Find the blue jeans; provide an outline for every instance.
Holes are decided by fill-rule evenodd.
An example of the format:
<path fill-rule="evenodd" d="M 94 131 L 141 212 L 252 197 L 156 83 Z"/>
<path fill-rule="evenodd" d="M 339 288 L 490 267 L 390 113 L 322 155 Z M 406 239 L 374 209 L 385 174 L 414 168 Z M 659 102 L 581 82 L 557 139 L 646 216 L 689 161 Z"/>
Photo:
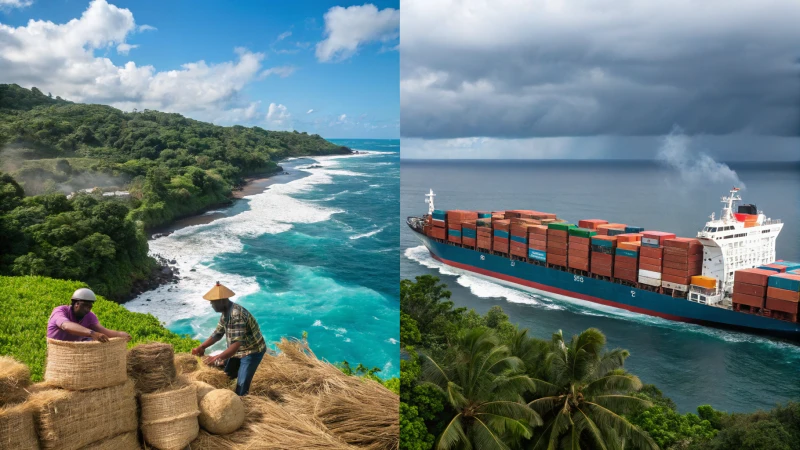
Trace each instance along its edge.
<path fill-rule="evenodd" d="M 248 394 L 251 382 L 255 372 L 266 352 L 260 352 L 247 355 L 241 358 L 236 358 L 232 357 L 225 363 L 225 372 L 231 379 L 236 378 L 237 382 L 235 391 L 238 396 L 243 396 Z"/>

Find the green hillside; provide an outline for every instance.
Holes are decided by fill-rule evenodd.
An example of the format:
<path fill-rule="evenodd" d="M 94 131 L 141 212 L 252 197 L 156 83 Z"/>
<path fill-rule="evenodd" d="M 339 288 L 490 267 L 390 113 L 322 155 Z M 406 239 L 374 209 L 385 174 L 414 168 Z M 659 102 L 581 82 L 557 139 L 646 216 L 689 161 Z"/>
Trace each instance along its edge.
<path fill-rule="evenodd" d="M 73 292 L 80 287 L 86 287 L 84 283 L 58 280 L 42 277 L 0 277 L 0 302 L 3 312 L 0 316 L 0 355 L 11 355 L 29 366 L 31 370 L 33 380 L 38 381 L 42 379 L 46 353 L 46 332 L 48 319 L 53 309 L 57 306 L 67 304 Z M 153 315 L 130 312 L 120 305 L 100 297 L 92 310 L 97 315 L 103 327 L 127 332 L 133 337 L 128 346 L 143 342 L 158 341 L 173 344 L 176 352 L 185 352 L 198 345 L 200 342 L 173 333 L 162 326 Z"/>

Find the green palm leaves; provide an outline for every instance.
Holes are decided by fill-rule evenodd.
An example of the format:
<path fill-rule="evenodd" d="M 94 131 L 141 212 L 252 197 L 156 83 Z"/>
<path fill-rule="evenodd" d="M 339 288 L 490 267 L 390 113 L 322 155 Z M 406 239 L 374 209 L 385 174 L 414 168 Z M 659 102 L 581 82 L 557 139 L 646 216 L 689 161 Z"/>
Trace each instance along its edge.
<path fill-rule="evenodd" d="M 424 378 L 442 391 L 456 414 L 443 431 L 437 443 L 437 449 L 510 449 L 509 444 L 532 436 L 532 428 L 542 423 L 538 415 L 524 403 L 522 395 L 535 389 L 533 382 L 524 372 L 522 360 L 512 355 L 508 347 L 500 344 L 495 334 L 485 328 L 463 330 L 458 336 L 454 345 L 440 363 L 425 355 Z"/>
<path fill-rule="evenodd" d="M 542 416 L 544 423 L 543 429 L 532 442 L 531 450 L 566 448 L 594 448 L 608 450 L 621 447 L 628 443 L 634 448 L 651 449 L 658 448 L 648 435 L 627 421 L 620 415 L 650 406 L 649 402 L 626 394 L 640 389 L 642 385 L 638 378 L 624 371 L 622 367 L 629 353 L 619 349 L 604 353 L 605 337 L 598 329 L 588 329 L 567 343 L 560 331 L 553 336 L 551 349 L 546 358 L 546 379 L 534 379 L 537 398 L 529 403 L 530 408 Z"/>

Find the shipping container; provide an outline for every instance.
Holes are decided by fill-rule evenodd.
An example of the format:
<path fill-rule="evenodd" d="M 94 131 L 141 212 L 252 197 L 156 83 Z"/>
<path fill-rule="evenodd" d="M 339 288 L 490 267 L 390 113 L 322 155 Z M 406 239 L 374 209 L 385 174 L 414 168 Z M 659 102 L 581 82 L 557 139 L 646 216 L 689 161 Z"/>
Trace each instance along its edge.
<path fill-rule="evenodd" d="M 648 247 L 643 245 L 640 249 L 640 257 L 644 257 L 662 260 L 663 258 L 663 248 Z"/>
<path fill-rule="evenodd" d="M 528 258 L 543 262 L 547 262 L 547 253 L 548 252 L 530 248 L 528 250 Z"/>
<path fill-rule="evenodd" d="M 769 264 L 761 266 L 758 267 L 759 269 L 770 270 L 774 272 L 782 273 L 786 273 L 786 268 L 787 267 L 774 264 Z"/>
<path fill-rule="evenodd" d="M 615 254 L 617 255 L 630 257 L 635 259 L 638 258 L 639 253 L 637 250 L 633 250 L 627 249 L 620 247 L 618 247 Z"/>
<path fill-rule="evenodd" d="M 797 301 L 790 301 L 768 297 L 766 299 L 766 308 L 771 310 L 783 312 L 791 314 L 798 314 L 800 311 L 799 305 L 800 305 Z"/>
<path fill-rule="evenodd" d="M 546 258 L 547 256 L 547 263 L 563 267 L 567 267 L 567 257 L 565 256 L 552 254 L 548 252 Z"/>
<path fill-rule="evenodd" d="M 732 299 L 733 303 L 738 304 L 745 305 L 758 308 L 763 308 L 765 303 L 765 299 L 763 297 L 759 297 L 740 293 L 734 292 Z"/>
<path fill-rule="evenodd" d="M 648 278 L 661 280 L 663 275 L 659 272 L 650 270 L 642 269 L 640 263 L 639 275 L 641 276 L 648 277 Z"/>
<path fill-rule="evenodd" d="M 563 223 L 553 222 L 546 225 L 548 226 L 548 230 L 557 230 L 567 232 L 572 228 L 576 228 L 576 225 L 569 223 Z"/>
<path fill-rule="evenodd" d="M 684 292 L 688 291 L 689 286 L 688 285 L 670 281 L 662 280 L 662 287 L 679 291 Z"/>
<path fill-rule="evenodd" d="M 737 292 L 743 294 L 755 296 L 763 298 L 766 297 L 767 287 L 758 285 L 740 282 L 734 282 L 733 292 Z"/>
<path fill-rule="evenodd" d="M 624 242 L 641 242 L 642 235 L 637 233 L 624 233 L 616 235 L 618 244 L 619 243 Z M 636 244 L 639 245 L 641 244 Z"/>
<path fill-rule="evenodd" d="M 637 282 L 638 271 L 634 269 L 631 269 L 623 267 L 619 267 L 615 265 L 614 270 L 614 277 L 623 280 L 631 282 Z"/>
<path fill-rule="evenodd" d="M 651 278 L 640 274 L 638 277 L 638 281 L 639 283 L 655 287 L 660 287 L 662 282 L 663 281 L 659 278 Z"/>
<path fill-rule="evenodd" d="M 568 230 L 569 235 L 572 236 L 584 238 L 589 238 L 596 235 L 598 233 L 595 231 L 587 228 L 583 228 L 575 227 Z"/>
<path fill-rule="evenodd" d="M 446 239 L 446 229 L 444 228 L 433 227 L 430 231 L 430 236 L 437 239 L 444 240 Z"/>
<path fill-rule="evenodd" d="M 614 248 L 617 244 L 617 238 L 610 236 L 593 236 L 591 239 L 591 244 L 603 247 Z"/>
<path fill-rule="evenodd" d="M 743 269 L 735 271 L 734 276 L 734 281 L 763 286 L 767 286 L 769 277 L 775 274 L 775 272 L 755 268 L 757 269 Z"/>
<path fill-rule="evenodd" d="M 630 226 L 626 226 L 625 229 L 626 233 L 640 233 L 645 230 L 643 227 Z"/>
<path fill-rule="evenodd" d="M 778 299 L 797 302 L 800 301 L 800 291 L 782 289 L 771 286 L 767 288 L 767 297 L 770 297 Z"/>
<path fill-rule="evenodd" d="M 800 291 L 800 275 L 790 274 L 777 274 L 771 275 L 768 279 L 768 286 L 792 291 Z"/>
<path fill-rule="evenodd" d="M 625 234 L 625 230 L 622 228 L 611 228 L 607 229 L 607 235 L 610 236 L 616 236 Z"/>
<path fill-rule="evenodd" d="M 639 254 L 640 250 L 641 242 L 637 241 L 631 242 L 619 242 L 618 240 L 618 246 L 617 248 L 634 251 L 638 254 Z M 616 237 L 619 238 L 619 236 Z"/>
<path fill-rule="evenodd" d="M 578 223 L 579 227 L 588 229 L 592 230 L 596 229 L 598 225 L 607 224 L 608 222 L 604 220 L 600 219 L 588 219 L 584 220 L 580 220 Z"/>
<path fill-rule="evenodd" d="M 716 289 L 717 282 L 716 278 L 700 275 L 696 275 L 691 277 L 691 284 L 709 289 Z"/>

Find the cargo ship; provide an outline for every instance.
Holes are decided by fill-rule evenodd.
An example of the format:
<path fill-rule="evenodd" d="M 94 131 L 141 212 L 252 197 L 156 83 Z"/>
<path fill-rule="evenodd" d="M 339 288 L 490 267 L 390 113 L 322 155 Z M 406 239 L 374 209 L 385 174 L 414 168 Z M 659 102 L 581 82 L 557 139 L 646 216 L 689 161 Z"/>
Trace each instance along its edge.
<path fill-rule="evenodd" d="M 501 284 L 558 299 L 587 301 L 671 320 L 774 336 L 800 342 L 799 306 L 800 300 L 800 263 L 776 260 L 776 240 L 783 226 L 782 220 L 769 218 L 753 204 L 740 204 L 739 189 L 735 188 L 722 198 L 723 206 L 719 219 L 712 213 L 710 219 L 694 238 L 679 237 L 671 233 L 597 219 L 580 220 L 577 224 L 569 223 L 553 214 L 534 210 L 476 211 L 434 209 L 434 191 L 427 193 L 428 214 L 407 218 L 407 223 L 435 259 L 449 266 Z"/>

